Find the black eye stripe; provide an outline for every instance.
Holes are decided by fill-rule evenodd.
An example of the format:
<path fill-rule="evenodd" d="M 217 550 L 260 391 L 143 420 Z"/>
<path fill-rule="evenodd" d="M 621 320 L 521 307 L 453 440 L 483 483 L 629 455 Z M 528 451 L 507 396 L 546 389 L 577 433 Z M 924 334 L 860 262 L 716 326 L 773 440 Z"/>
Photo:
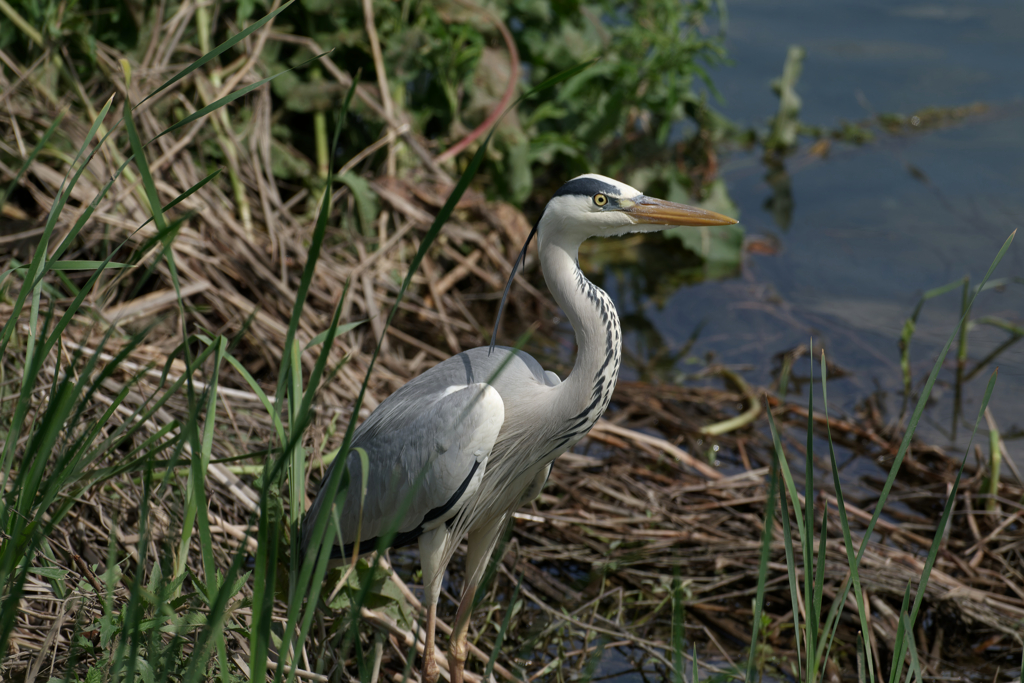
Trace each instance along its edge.
<path fill-rule="evenodd" d="M 617 188 L 613 185 L 593 177 L 583 176 L 569 181 L 560 188 L 552 197 L 568 195 L 579 195 L 592 197 L 598 193 L 609 195 L 616 195 L 618 192 Z"/>

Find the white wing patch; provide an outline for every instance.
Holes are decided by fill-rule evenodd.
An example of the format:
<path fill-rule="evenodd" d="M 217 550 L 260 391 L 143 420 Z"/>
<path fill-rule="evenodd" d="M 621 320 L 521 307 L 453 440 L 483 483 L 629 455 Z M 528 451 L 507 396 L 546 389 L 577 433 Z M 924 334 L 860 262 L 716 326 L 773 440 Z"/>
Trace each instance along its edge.
<path fill-rule="evenodd" d="M 453 393 L 469 388 L 470 385 L 452 385 L 443 390 L 437 398 L 440 399 L 450 395 Z"/>

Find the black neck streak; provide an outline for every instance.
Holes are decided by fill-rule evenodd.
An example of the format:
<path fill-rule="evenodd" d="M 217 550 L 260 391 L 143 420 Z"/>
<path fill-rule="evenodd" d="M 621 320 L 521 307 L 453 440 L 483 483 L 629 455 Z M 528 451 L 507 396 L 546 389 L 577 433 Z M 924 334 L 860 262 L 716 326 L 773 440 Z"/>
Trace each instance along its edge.
<path fill-rule="evenodd" d="M 593 387 L 589 400 L 584 408 L 570 418 L 555 440 L 559 447 L 568 443 L 574 443 L 591 429 L 593 425 L 603 414 L 609 405 L 619 372 L 621 357 L 621 330 L 618 316 L 610 297 L 605 292 L 588 280 L 579 268 L 578 262 L 575 274 L 577 290 L 580 296 L 600 319 L 604 335 L 603 345 L 604 360 L 593 376 Z"/>

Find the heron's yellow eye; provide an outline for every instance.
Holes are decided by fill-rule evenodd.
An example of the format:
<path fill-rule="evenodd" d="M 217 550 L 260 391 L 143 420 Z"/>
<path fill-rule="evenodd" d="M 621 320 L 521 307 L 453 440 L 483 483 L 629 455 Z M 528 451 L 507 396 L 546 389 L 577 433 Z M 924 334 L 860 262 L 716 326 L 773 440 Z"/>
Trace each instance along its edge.
<path fill-rule="evenodd" d="M 602 207 L 608 203 L 608 199 L 606 195 L 601 193 L 597 193 L 593 198 L 595 205 Z"/>

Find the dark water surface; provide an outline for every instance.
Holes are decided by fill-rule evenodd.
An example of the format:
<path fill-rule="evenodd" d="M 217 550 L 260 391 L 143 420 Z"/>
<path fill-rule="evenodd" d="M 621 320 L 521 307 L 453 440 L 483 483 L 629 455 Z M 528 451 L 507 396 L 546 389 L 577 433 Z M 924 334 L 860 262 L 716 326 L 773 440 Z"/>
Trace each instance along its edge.
<path fill-rule="evenodd" d="M 829 381 L 829 405 L 832 416 L 852 415 L 867 396 L 875 395 L 887 419 L 896 419 L 904 397 L 897 340 L 922 293 L 966 276 L 976 285 L 1011 232 L 1024 226 L 1024 3 L 1011 1 L 916 3 L 731 0 L 728 4 L 728 54 L 735 64 L 710 74 L 723 98 L 718 110 L 740 125 L 765 129 L 778 104 L 769 83 L 781 73 L 789 45 L 798 44 L 807 49 L 798 91 L 803 123 L 830 128 L 871 120 L 879 113 L 913 114 L 929 107 L 974 107 L 971 115 L 890 134 L 874 126 L 875 140 L 862 146 L 834 142 L 824 156 L 812 152 L 809 139 L 785 162 L 792 199 L 789 221 L 782 225 L 768 204 L 774 193 L 758 150 L 725 152 L 719 169 L 748 234 L 778 248 L 774 254 L 748 252 L 738 273 L 722 279 L 701 281 L 680 272 L 680 253 L 653 239 L 640 246 L 596 240 L 582 251 L 594 277 L 615 299 L 626 331 L 622 379 L 648 378 L 683 382 L 708 362 L 737 366 L 752 385 L 770 386 L 778 374 L 777 356 L 813 339 L 846 374 Z M 955 351 L 949 356 L 917 434 L 952 453 L 963 454 L 991 370 L 1001 368 L 990 406 L 1013 458 L 1024 470 L 1024 338 L 1009 346 L 964 387 L 963 413 L 953 434 Z M 910 346 L 914 388 L 919 389 L 960 316 L 960 290 L 926 302 Z M 998 316 L 1024 328 L 1024 282 L 981 293 L 972 316 Z M 855 457 L 842 472 L 847 499 L 873 508 L 875 492 L 864 486 L 864 476 L 885 478 L 884 468 Z M 1011 337 L 997 328 L 978 326 L 968 334 L 968 370 Z M 605 652 L 598 672 L 605 680 L 636 681 L 642 678 L 620 652 Z M 1024 278 L 1024 236 L 1019 234 L 994 274 L 995 278 Z M 974 679 L 980 662 L 961 660 L 958 672 Z M 806 377 L 810 363 L 805 355 L 794 372 Z M 988 446 L 983 422 L 979 442 L 987 458 Z M 676 357 L 696 332 L 696 341 L 686 354 Z M 806 404 L 806 386 L 791 391 Z M 830 483 L 826 472 L 819 472 L 819 485 Z M 820 439 L 817 454 L 828 457 Z M 814 405 L 822 406 L 819 384 Z M 601 265 L 632 260 L 635 265 Z"/>
<path fill-rule="evenodd" d="M 646 360 L 660 346 L 678 350 L 702 323 L 691 357 L 712 354 L 715 362 L 751 366 L 742 374 L 753 383 L 767 386 L 773 379 L 773 357 L 813 338 L 848 375 L 829 383 L 829 404 L 834 414 L 850 413 L 869 393 L 878 392 L 891 415 L 900 409 L 902 387 L 897 340 L 922 293 L 967 275 L 977 284 L 1010 232 L 1024 225 L 1024 2 L 950 2 L 938 4 L 735 0 L 729 3 L 728 52 L 734 63 L 711 74 L 724 100 L 718 108 L 739 124 L 765 128 L 777 105 L 768 83 L 780 74 L 789 44 L 800 44 L 807 50 L 798 90 L 803 101 L 802 122 L 832 128 L 887 112 L 910 114 L 926 108 L 984 104 L 973 115 L 893 135 L 875 128 L 876 140 L 861 147 L 836 142 L 824 157 L 809 153 L 810 141 L 786 161 L 793 204 L 789 225 L 779 225 L 766 203 L 774 195 L 757 152 L 731 152 L 721 160 L 721 172 L 749 236 L 764 235 L 778 242 L 777 254 L 748 254 L 738 277 L 677 287 L 662 297 L 643 298 L 629 283 L 672 280 L 672 262 L 645 263 L 642 273 L 608 268 L 601 279 L 623 313 L 627 350 Z M 991 405 L 1012 457 L 1024 468 L 1024 342 L 1019 340 L 998 356 L 999 375 Z M 965 388 L 964 417 L 952 438 L 952 354 L 918 433 L 935 444 L 963 453 L 991 368 L 981 371 Z M 960 290 L 926 303 L 913 338 L 911 356 L 915 387 L 920 387 L 959 317 Z M 993 315 L 1024 327 L 1024 283 L 981 293 L 973 315 Z M 968 369 L 1010 336 L 1003 331 L 981 325 L 970 332 Z M 1024 235 L 1019 235 L 992 277 L 1024 277 Z M 623 370 L 623 380 L 637 376 L 644 359 Z M 674 364 L 679 372 L 692 372 L 698 366 L 681 359 Z M 806 376 L 809 362 L 804 356 L 797 371 Z"/>

